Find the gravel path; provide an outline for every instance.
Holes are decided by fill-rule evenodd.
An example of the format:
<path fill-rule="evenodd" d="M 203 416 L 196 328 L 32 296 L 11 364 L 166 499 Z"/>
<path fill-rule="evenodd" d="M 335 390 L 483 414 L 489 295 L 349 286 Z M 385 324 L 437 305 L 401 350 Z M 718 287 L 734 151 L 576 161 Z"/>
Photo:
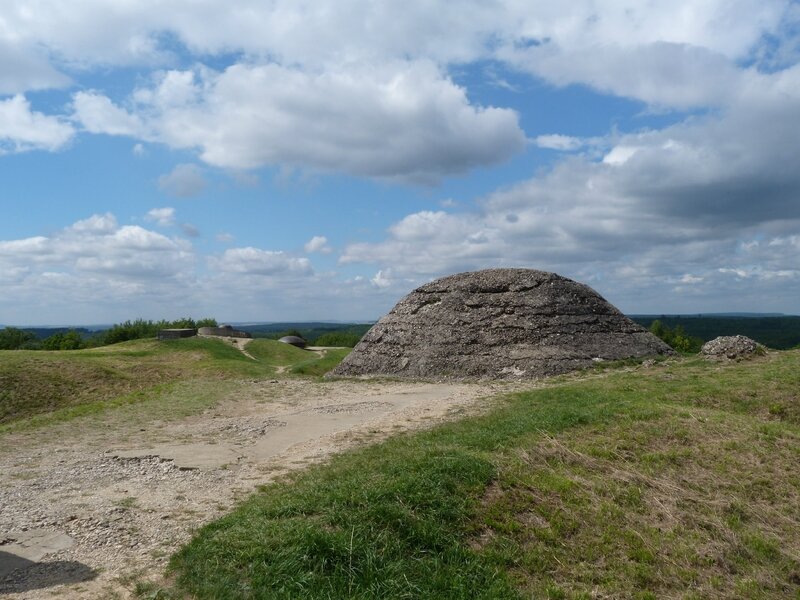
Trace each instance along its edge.
<path fill-rule="evenodd" d="M 0 435 L 0 594 L 5 598 L 130 598 L 137 579 L 157 580 L 170 556 L 201 525 L 225 513 L 255 488 L 286 472 L 322 460 L 334 452 L 380 439 L 399 430 L 423 427 L 479 409 L 486 404 L 477 401 L 510 388 L 497 384 L 436 384 L 352 381 L 316 382 L 296 380 L 241 382 L 211 410 L 176 420 L 148 422 L 144 414 L 143 419 L 85 418 L 35 431 Z"/>

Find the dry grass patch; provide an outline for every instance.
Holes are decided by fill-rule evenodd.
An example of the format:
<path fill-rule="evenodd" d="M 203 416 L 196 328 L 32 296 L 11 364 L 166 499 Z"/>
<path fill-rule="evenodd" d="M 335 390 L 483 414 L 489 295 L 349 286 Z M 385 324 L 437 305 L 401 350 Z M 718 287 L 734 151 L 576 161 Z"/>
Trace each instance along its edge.
<path fill-rule="evenodd" d="M 655 420 L 572 429 L 556 436 L 542 433 L 520 447 L 483 499 L 482 518 L 491 526 L 480 533 L 482 551 L 509 567 L 520 586 L 538 597 L 590 597 L 592 590 L 603 590 L 615 597 L 657 598 L 790 597 L 800 589 L 800 481 L 796 467 L 800 453 L 800 438 L 795 430 L 741 418 L 723 417 L 712 410 L 673 410 Z"/>

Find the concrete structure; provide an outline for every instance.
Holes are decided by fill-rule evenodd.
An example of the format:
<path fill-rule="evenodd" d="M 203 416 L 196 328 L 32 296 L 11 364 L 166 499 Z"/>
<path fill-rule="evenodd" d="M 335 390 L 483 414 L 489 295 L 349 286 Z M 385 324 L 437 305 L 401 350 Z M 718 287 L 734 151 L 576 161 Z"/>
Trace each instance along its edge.
<path fill-rule="evenodd" d="M 277 341 L 295 346 L 302 349 L 305 349 L 307 344 L 306 340 L 301 337 L 295 336 L 284 336 Z"/>
<path fill-rule="evenodd" d="M 177 339 L 184 338 L 193 337 L 197 335 L 197 330 L 188 328 L 177 328 L 175 329 L 163 329 L 158 331 L 157 336 L 159 340 Z"/>
<path fill-rule="evenodd" d="M 199 328 L 198 333 L 200 335 L 227 337 L 242 338 L 252 338 L 251 334 L 243 331 L 233 329 L 230 325 L 224 325 L 217 327 L 203 327 Z"/>
<path fill-rule="evenodd" d="M 670 347 L 624 315 L 589 287 L 553 273 L 527 269 L 491 269 L 445 277 L 418 288 L 403 299 L 366 334 L 355 348 L 330 375 L 383 375 L 416 378 L 456 379 L 473 378 L 511 379 L 548 376 L 588 367 L 598 361 L 675 354 Z"/>

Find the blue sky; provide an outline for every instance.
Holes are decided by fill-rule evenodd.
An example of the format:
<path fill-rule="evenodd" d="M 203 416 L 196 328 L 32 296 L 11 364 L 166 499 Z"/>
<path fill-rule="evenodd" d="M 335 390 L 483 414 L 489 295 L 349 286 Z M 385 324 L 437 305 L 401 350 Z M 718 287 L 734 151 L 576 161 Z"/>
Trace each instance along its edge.
<path fill-rule="evenodd" d="M 222 321 L 373 320 L 409 291 L 439 275 L 509 265 L 550 270 L 587 283 L 628 313 L 690 313 L 720 311 L 800 312 L 800 4 L 776 0 L 568 3 L 505 0 L 438 4 L 417 0 L 399 4 L 352 0 L 215 2 L 210 0 L 29 2 L 8 0 L 0 9 L 0 323 L 11 325 L 106 323 L 131 318 L 215 317 Z"/>

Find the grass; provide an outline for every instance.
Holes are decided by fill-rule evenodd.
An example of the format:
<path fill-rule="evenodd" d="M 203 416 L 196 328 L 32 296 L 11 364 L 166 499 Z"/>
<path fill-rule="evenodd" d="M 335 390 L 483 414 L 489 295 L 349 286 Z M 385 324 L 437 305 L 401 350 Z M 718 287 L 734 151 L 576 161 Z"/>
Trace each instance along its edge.
<path fill-rule="evenodd" d="M 334 348 L 326 350 L 324 356 L 303 361 L 298 363 L 292 367 L 291 372 L 298 375 L 321 377 L 338 365 L 351 350 L 350 348 Z"/>
<path fill-rule="evenodd" d="M 219 390 L 219 382 L 280 376 L 285 369 L 287 375 L 320 375 L 332 363 L 330 356 L 322 357 L 273 340 L 253 340 L 246 349 L 257 359 L 252 360 L 222 340 L 202 338 L 161 341 L 154 340 L 137 340 L 94 349 L 73 351 L 0 351 L 0 432 L 40 426 L 57 421 L 64 421 L 142 402 L 152 402 L 156 411 L 160 402 L 191 395 L 187 385 L 196 390 L 197 400 L 183 405 L 208 407 L 210 400 L 205 390 Z M 302 370 L 292 371 L 294 365 L 302 365 Z M 331 351 L 336 361 L 340 351 Z"/>
<path fill-rule="evenodd" d="M 170 562 L 174 584 L 162 597 L 233 598 L 744 598 L 800 597 L 800 481 L 796 466 L 800 457 L 800 353 L 794 350 L 739 364 L 717 365 L 694 359 L 671 361 L 646 370 L 614 371 L 502 398 L 489 413 L 345 454 L 264 488 L 223 519 L 205 526 Z"/>

